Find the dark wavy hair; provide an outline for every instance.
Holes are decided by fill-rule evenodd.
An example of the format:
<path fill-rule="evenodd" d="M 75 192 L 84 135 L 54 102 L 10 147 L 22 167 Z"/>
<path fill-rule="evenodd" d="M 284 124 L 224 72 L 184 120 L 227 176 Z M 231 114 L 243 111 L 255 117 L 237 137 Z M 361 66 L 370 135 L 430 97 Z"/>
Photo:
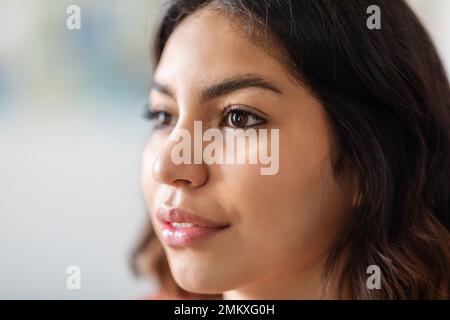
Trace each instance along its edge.
<path fill-rule="evenodd" d="M 430 37 L 410 8 L 402 0 L 212 0 L 173 0 L 167 2 L 156 35 L 154 45 L 155 66 L 158 64 L 168 38 L 181 21 L 194 12 L 206 6 L 213 6 L 240 20 L 243 29 L 250 34 L 258 30 L 268 33 L 284 52 L 286 69 L 320 101 L 326 110 L 339 146 L 332 159 L 335 176 L 340 177 L 350 170 L 357 173 L 359 184 L 358 204 L 349 215 L 349 220 L 329 252 L 323 279 L 325 288 L 344 248 L 350 250 L 341 279 L 349 279 L 354 299 L 449 299 L 450 280 L 450 87 L 442 64 Z M 158 274 L 163 290 L 177 292 L 185 297 L 203 298 L 212 297 L 187 293 L 175 284 L 169 270 L 165 255 L 148 224 L 146 232 L 134 253 L 134 258 L 139 258 L 144 268 Z M 368 290 L 366 268 L 370 265 L 378 265 L 382 272 L 382 290 Z M 367 9 L 372 4 L 381 8 L 381 29 L 369 30 L 366 25 Z"/>

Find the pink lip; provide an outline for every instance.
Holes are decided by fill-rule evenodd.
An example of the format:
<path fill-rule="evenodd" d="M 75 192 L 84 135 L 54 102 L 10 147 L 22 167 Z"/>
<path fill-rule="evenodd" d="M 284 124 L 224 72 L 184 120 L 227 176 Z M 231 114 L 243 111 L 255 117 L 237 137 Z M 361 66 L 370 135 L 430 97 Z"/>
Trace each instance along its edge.
<path fill-rule="evenodd" d="M 207 220 L 191 214 L 179 208 L 172 208 L 160 207 L 157 212 L 157 216 L 162 225 L 162 241 L 167 245 L 174 248 L 180 248 L 189 246 L 200 241 L 205 240 L 227 228 L 230 225 L 214 223 Z M 194 226 L 184 228 L 173 226 L 172 223 L 189 223 Z"/>

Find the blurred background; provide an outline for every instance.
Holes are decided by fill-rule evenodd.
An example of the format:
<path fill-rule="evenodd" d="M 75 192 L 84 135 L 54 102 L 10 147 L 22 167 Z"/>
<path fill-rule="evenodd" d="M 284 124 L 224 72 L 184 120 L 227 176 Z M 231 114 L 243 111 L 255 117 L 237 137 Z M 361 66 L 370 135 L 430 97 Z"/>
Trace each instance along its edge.
<path fill-rule="evenodd" d="M 130 1 L 106 0 L 85 1 L 15 0 L 0 0 L 0 299 L 132 299 L 147 295 L 155 289 L 155 282 L 134 279 L 129 267 L 130 253 L 147 219 L 139 181 L 141 151 L 151 132 L 150 124 L 142 118 L 152 72 L 149 46 L 156 16 L 162 0 L 136 0 Z M 411 0 L 410 3 L 429 30 L 449 71 L 450 65 L 450 0 Z M 81 30 L 66 29 L 67 7 L 73 4 L 81 7 Z M 66 285 L 67 276 L 66 270 L 69 265 L 78 265 L 81 269 L 81 290 L 69 290 Z"/>
<path fill-rule="evenodd" d="M 142 116 L 147 99 L 151 70 L 149 45 L 156 14 L 160 6 L 159 1 L 140 0 L 124 1 L 98 0 L 94 1 L 0 0 L 0 288 L 0 298 L 131 299 L 152 292 L 152 283 L 136 281 L 129 270 L 130 252 L 146 220 L 146 213 L 140 190 L 139 172 L 141 150 L 151 131 L 150 124 Z M 77 264 L 81 269 L 81 290 L 68 290 L 66 286 L 66 267 Z M 81 8 L 81 30 L 66 29 L 67 7 L 73 3 Z"/>

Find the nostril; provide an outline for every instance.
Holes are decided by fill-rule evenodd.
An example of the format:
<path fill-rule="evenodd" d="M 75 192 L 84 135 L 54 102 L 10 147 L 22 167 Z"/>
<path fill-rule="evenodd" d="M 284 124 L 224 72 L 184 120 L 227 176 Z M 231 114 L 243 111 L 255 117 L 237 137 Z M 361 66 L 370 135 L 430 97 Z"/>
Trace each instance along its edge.
<path fill-rule="evenodd" d="M 185 179 L 178 179 L 174 181 L 173 182 L 172 184 L 176 186 L 177 185 L 186 185 L 191 186 L 193 184 L 192 181 Z"/>

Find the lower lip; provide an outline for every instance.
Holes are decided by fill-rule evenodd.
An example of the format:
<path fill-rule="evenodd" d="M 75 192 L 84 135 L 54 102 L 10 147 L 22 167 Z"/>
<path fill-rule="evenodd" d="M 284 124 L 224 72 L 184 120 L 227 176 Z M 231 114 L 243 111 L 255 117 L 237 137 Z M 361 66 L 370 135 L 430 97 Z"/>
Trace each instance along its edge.
<path fill-rule="evenodd" d="M 207 239 L 225 230 L 228 227 L 211 228 L 195 226 L 187 228 L 177 228 L 173 226 L 169 223 L 164 223 L 162 230 L 162 240 L 164 244 L 170 247 L 174 248 L 178 248 L 187 247 L 199 242 Z"/>

